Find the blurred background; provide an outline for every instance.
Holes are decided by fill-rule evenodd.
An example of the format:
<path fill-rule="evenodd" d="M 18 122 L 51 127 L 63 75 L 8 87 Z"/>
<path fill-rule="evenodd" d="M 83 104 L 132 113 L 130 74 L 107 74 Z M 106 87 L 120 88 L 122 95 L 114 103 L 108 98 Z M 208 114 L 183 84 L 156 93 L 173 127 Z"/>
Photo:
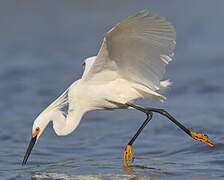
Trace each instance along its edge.
<path fill-rule="evenodd" d="M 224 2 L 220 0 L 213 1 L 207 0 L 187 1 L 171 0 L 167 1 L 157 0 L 113 0 L 109 1 L 101 0 L 72 0 L 63 1 L 57 0 L 51 1 L 41 0 L 37 1 L 21 0 L 1 0 L 0 5 L 0 126 L 0 179 L 7 179 L 125 179 L 185 179 L 220 179 L 224 177 L 223 135 L 224 121 L 223 100 L 224 54 L 223 50 L 224 14 L 223 10 Z M 135 160 L 132 173 L 123 172 L 121 158 L 125 146 L 145 118 L 144 114 L 134 111 L 123 110 L 94 112 L 86 114 L 75 132 L 66 137 L 56 137 L 51 124 L 44 132 L 29 159 L 27 166 L 22 167 L 21 163 L 30 139 L 32 123 L 36 116 L 74 81 L 80 78 L 82 74 L 82 64 L 84 59 L 97 54 L 104 36 L 115 24 L 145 8 L 164 17 L 175 26 L 177 34 L 177 45 L 173 61 L 167 67 L 167 72 L 164 79 L 169 79 L 173 82 L 173 86 L 163 93 L 168 99 L 163 103 L 145 100 L 137 103 L 144 105 L 164 108 L 185 125 L 192 130 L 208 134 L 215 145 L 214 149 L 195 142 L 163 117 L 155 115 L 153 120 L 140 136 L 134 145 Z"/>

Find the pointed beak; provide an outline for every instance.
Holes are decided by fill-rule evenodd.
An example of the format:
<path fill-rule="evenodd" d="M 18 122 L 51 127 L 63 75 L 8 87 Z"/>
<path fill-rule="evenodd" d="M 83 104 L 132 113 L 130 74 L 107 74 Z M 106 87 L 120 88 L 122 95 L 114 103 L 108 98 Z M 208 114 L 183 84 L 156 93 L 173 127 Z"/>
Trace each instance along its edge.
<path fill-rule="evenodd" d="M 22 165 L 25 165 L 33 148 L 34 144 L 35 145 L 37 138 L 37 133 L 36 135 L 32 137 L 30 142 L 28 148 L 24 157 L 24 159 L 22 163 Z"/>

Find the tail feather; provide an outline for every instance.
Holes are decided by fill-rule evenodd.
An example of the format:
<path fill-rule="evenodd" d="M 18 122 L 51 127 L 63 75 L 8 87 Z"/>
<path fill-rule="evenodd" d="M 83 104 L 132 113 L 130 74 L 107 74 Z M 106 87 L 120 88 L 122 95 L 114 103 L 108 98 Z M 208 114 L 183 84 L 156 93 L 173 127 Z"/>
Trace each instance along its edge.
<path fill-rule="evenodd" d="M 141 95 L 143 99 L 144 98 L 158 100 L 162 102 L 164 102 L 165 99 L 166 101 L 166 97 L 154 91 L 149 88 L 139 84 L 135 84 L 134 87 Z M 160 89 L 163 90 L 167 88 L 172 85 L 172 81 L 171 83 L 170 80 L 163 80 L 165 81 L 160 81 Z"/>
<path fill-rule="evenodd" d="M 166 97 L 154 91 L 149 88 L 139 84 L 135 84 L 133 87 L 141 94 L 142 98 L 152 99 L 156 100 L 160 100 L 162 103 L 166 98 Z"/>

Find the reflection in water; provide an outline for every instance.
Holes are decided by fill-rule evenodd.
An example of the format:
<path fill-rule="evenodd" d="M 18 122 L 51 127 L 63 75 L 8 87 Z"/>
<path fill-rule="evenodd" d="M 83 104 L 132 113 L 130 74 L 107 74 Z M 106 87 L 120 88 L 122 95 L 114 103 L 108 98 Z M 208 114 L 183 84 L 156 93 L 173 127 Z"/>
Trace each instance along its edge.
<path fill-rule="evenodd" d="M 88 175 L 72 175 L 61 173 L 39 173 L 32 176 L 32 179 L 51 179 L 74 180 L 99 180 L 108 179 L 125 180 L 144 180 L 159 179 L 155 176 L 139 176 L 131 174 L 112 174 Z"/>
<path fill-rule="evenodd" d="M 133 168 L 140 169 L 156 170 L 160 170 L 161 169 L 151 168 L 146 166 L 140 165 L 132 165 L 128 166 L 123 166 L 123 171 L 127 173 L 131 173 L 134 172 Z"/>

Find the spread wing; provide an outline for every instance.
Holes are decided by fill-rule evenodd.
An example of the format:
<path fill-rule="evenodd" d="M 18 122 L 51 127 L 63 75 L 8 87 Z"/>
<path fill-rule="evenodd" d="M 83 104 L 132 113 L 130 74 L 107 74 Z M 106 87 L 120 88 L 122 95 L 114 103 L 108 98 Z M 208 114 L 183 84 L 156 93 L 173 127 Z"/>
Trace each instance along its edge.
<path fill-rule="evenodd" d="M 161 80 L 165 72 L 165 67 L 172 58 L 175 47 L 176 34 L 173 26 L 163 18 L 154 14 L 150 14 L 147 10 L 143 10 L 134 16 L 124 20 L 109 31 L 105 37 L 100 50 L 91 68 L 85 78 L 85 80 L 97 81 L 99 82 L 112 80 L 118 77 L 118 76 L 143 85 L 153 90 L 159 89 Z"/>

